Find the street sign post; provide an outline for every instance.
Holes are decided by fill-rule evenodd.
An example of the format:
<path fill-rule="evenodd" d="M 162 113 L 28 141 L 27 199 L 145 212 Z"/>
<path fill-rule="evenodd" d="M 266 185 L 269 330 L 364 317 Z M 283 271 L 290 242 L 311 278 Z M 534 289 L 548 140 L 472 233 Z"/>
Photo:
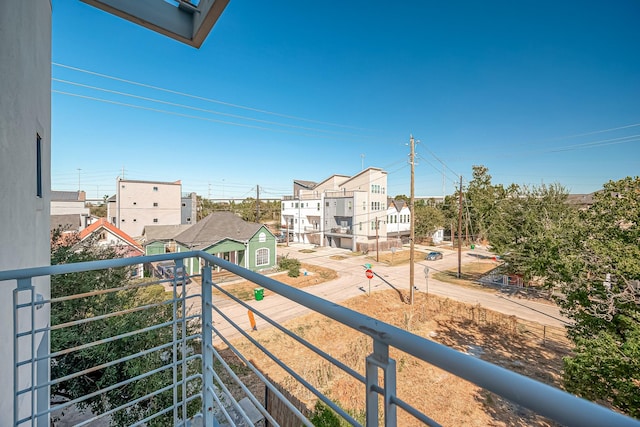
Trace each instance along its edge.
<path fill-rule="evenodd" d="M 367 268 L 367 269 L 365 272 L 366 277 L 369 279 L 369 297 L 371 294 L 371 279 L 372 279 L 374 275 L 372 270 L 369 268 Z"/>
<path fill-rule="evenodd" d="M 426 282 L 426 295 L 428 298 L 428 283 L 429 267 L 425 267 L 424 270 Z"/>

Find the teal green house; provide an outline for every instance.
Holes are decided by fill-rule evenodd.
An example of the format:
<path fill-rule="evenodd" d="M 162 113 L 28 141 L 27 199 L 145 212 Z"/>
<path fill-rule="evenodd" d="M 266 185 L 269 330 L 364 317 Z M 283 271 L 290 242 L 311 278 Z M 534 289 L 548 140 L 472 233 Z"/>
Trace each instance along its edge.
<path fill-rule="evenodd" d="M 277 245 L 275 236 L 262 224 L 246 222 L 232 212 L 214 212 L 205 218 L 174 235 L 170 232 L 163 236 L 153 232 L 153 227 L 145 227 L 145 231 L 154 236 L 144 244 L 146 255 L 170 252 L 184 252 L 197 250 L 204 251 L 230 262 L 254 271 L 258 271 L 272 268 L 276 266 L 276 249 Z M 184 261 L 188 274 L 199 274 L 202 266 L 199 259 L 192 258 Z"/>

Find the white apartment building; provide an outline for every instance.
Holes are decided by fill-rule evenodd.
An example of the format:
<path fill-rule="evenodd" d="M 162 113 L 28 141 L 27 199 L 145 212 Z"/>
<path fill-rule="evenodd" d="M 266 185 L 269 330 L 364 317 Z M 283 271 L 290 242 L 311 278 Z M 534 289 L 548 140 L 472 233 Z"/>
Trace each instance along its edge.
<path fill-rule="evenodd" d="M 109 198 L 108 205 L 108 217 L 110 222 L 130 236 L 135 237 L 141 236 L 145 225 L 177 225 L 182 223 L 182 202 L 181 181 L 169 182 L 163 182 L 132 180 L 118 179 L 115 200 Z"/>
<path fill-rule="evenodd" d="M 370 250 L 376 245 L 376 238 L 380 242 L 386 242 L 387 186 L 387 173 L 379 168 L 368 168 L 353 176 L 334 175 L 317 184 L 307 181 L 294 181 L 294 196 L 284 196 L 282 203 L 281 226 L 284 232 L 289 234 L 289 241 L 300 242 L 356 250 Z"/>

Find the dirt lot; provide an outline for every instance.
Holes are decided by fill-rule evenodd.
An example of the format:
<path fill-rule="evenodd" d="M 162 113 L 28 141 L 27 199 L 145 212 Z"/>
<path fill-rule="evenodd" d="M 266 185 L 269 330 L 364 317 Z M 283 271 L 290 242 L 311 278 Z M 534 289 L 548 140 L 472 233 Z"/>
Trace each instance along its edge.
<path fill-rule="evenodd" d="M 401 302 L 396 291 L 383 291 L 370 297 L 362 296 L 347 301 L 342 305 L 412 332 L 549 384 L 559 387 L 563 355 L 568 354 L 568 347 L 563 339 L 543 342 L 536 336 L 531 336 L 517 319 L 475 306 L 471 306 L 430 295 L 418 294 L 413 308 Z M 392 349 L 390 354 L 397 362 L 398 396 L 444 425 L 457 426 L 545 426 L 554 424 L 474 385 L 402 352 Z M 364 386 L 283 334 L 273 329 L 255 331 L 252 336 L 307 380 L 326 394 L 360 421 L 364 422 L 363 410 L 365 403 Z M 313 314 L 288 322 L 285 326 L 364 375 L 364 359 L 371 351 L 372 346 L 370 338 L 317 314 Z M 289 375 L 247 341 L 239 341 L 235 344 L 263 372 L 295 396 L 309 408 L 313 408 L 315 397 Z M 254 384 L 254 393 L 261 398 L 265 389 L 240 362 L 229 358 L 244 381 Z M 398 413 L 398 426 L 422 425 L 399 408 Z M 562 332 L 555 331 L 561 338 Z"/>

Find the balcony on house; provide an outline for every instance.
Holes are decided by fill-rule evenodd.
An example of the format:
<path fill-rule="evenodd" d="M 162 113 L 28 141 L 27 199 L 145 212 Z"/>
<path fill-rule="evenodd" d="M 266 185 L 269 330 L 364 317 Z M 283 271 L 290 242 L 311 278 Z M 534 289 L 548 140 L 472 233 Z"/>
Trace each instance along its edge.
<path fill-rule="evenodd" d="M 14 365 L 14 425 L 48 425 L 50 417 L 116 395 L 119 405 L 93 405 L 82 426 L 98 421 L 130 420 L 125 424 L 205 426 L 230 425 L 311 425 L 308 408 L 292 390 L 303 390 L 307 400 L 319 400 L 352 425 L 437 425 L 437 415 L 420 411 L 421 402 L 412 401 L 399 394 L 396 388 L 403 362 L 407 357 L 426 362 L 564 425 L 594 426 L 613 425 L 638 425 L 637 421 L 528 378 L 359 313 L 202 252 L 186 252 L 0 272 L 0 280 L 17 287 L 14 293 L 14 361 L 2 361 Z M 73 283 L 75 275 L 91 275 L 96 279 L 135 264 L 174 260 L 177 272 L 189 258 L 197 258 L 204 266 L 202 275 L 190 277 L 175 275 L 171 279 L 135 282 L 128 286 L 46 298 L 37 294 L 32 282 L 35 277 L 61 276 Z M 296 372 L 268 349 L 268 344 L 255 339 L 251 329 L 256 318 L 262 327 L 276 328 L 291 340 L 291 352 L 300 352 L 332 375 L 341 372 L 354 381 L 362 402 L 361 416 L 345 411 L 332 400 L 332 396 L 318 387 L 308 371 Z M 360 334 L 360 340 L 368 349 L 368 355 L 359 360 L 342 360 L 304 338 L 300 327 L 289 330 L 271 318 L 272 310 L 281 310 L 286 304 L 318 313 Z M 246 301 L 237 298 L 213 281 L 211 274 L 213 266 L 225 269 L 270 292 L 264 300 Z M 113 305 L 114 311 L 98 311 L 96 302 L 135 294 L 139 289 L 164 287 L 163 300 L 151 302 L 142 298 L 125 299 L 126 305 Z M 36 313 L 66 305 L 87 308 L 85 313 L 71 320 L 56 318 L 45 324 L 36 323 Z M 286 384 L 278 384 L 259 368 L 269 358 L 288 374 Z M 113 357 L 94 366 L 84 365 L 83 356 L 101 352 L 106 348 Z M 74 342 L 77 331 L 91 327 L 101 333 L 82 342 Z M 132 328 L 109 335 L 114 326 L 131 318 L 138 319 Z M 74 382 L 97 382 L 82 395 L 74 394 Z M 51 351 L 38 351 L 37 341 L 51 339 Z M 42 366 L 51 367 L 51 376 L 39 374 Z M 50 401 L 50 389 L 60 392 L 54 401 Z M 254 379 L 249 385 L 239 377 L 248 375 Z M 424 390 L 424 399 L 429 399 L 429 390 Z M 398 363 L 393 355 L 402 357 Z"/>
<path fill-rule="evenodd" d="M 328 234 L 333 234 L 350 235 L 352 234 L 351 229 L 351 227 L 346 226 L 342 226 L 340 227 L 334 227 L 330 229 L 327 233 Z"/>

